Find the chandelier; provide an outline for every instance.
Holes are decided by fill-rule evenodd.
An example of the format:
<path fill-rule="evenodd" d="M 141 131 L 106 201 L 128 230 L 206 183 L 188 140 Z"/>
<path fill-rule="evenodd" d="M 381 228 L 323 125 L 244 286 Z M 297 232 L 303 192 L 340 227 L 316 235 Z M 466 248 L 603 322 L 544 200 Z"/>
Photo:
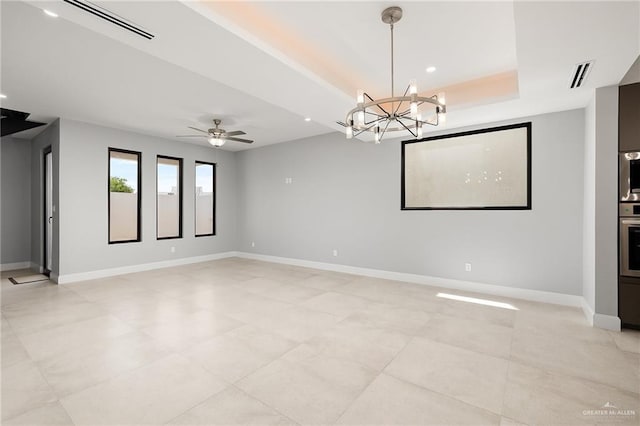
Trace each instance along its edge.
<path fill-rule="evenodd" d="M 419 96 L 415 80 L 411 80 L 403 95 L 399 96 L 394 96 L 394 24 L 400 21 L 403 13 L 401 7 L 393 6 L 384 10 L 381 15 L 382 21 L 390 26 L 391 38 L 391 97 L 375 100 L 362 90 L 358 90 L 356 100 L 357 106 L 348 112 L 344 123 L 337 122 L 345 127 L 347 140 L 364 132 L 374 132 L 375 143 L 380 143 L 385 133 L 407 131 L 415 138 L 422 137 L 423 124 L 437 126 L 445 120 L 446 107 L 443 93 L 429 97 Z M 425 112 L 430 112 L 429 117 L 422 117 Z"/>

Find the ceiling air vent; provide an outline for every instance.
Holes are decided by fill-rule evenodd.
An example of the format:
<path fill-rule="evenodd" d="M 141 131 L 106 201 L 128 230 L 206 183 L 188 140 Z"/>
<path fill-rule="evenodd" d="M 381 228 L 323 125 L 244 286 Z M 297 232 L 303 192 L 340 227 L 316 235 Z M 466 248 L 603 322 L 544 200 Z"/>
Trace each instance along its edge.
<path fill-rule="evenodd" d="M 571 89 L 578 88 L 582 86 L 589 74 L 589 73 L 593 67 L 594 62 L 593 60 L 577 64 L 574 66 L 573 71 L 571 75 L 570 86 Z"/>
<path fill-rule="evenodd" d="M 83 10 L 109 22 L 134 33 L 149 40 L 153 39 L 154 35 L 137 26 L 131 22 L 126 20 L 107 10 L 88 1 L 74 0 L 63 0 L 69 4 L 75 6 Z"/>

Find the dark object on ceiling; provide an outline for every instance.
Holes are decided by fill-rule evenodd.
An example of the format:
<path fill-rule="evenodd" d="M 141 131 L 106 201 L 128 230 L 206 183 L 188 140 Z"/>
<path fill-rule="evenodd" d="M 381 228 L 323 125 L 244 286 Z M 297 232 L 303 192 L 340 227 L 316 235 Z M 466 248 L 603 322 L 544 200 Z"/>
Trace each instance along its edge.
<path fill-rule="evenodd" d="M 23 112 L 4 108 L 0 108 L 1 119 L 0 124 L 0 136 L 5 136 L 44 125 L 47 123 L 43 123 L 31 121 L 26 121 L 30 113 Z"/>

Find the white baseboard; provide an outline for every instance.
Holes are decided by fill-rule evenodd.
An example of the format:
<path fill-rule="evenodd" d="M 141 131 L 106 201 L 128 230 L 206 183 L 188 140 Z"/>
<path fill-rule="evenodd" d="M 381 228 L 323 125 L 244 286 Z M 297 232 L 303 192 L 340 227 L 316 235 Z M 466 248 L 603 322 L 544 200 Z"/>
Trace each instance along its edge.
<path fill-rule="evenodd" d="M 604 329 L 615 331 L 621 331 L 621 322 L 620 318 L 616 316 L 606 315 L 595 313 L 593 319 L 593 326 Z"/>
<path fill-rule="evenodd" d="M 583 297 L 582 302 L 582 306 L 583 312 L 587 320 L 591 326 L 604 329 L 615 331 L 621 331 L 621 320 L 616 316 L 607 315 L 595 313 L 594 309 L 590 305 Z"/>
<path fill-rule="evenodd" d="M 589 325 L 593 326 L 594 324 L 594 317 L 595 313 L 593 309 L 583 296 L 581 304 L 583 312 L 586 318 L 589 323 Z"/>
<path fill-rule="evenodd" d="M 311 261 L 306 260 L 265 255 L 243 252 L 238 252 L 237 257 L 311 268 L 345 273 L 414 283 L 494 295 L 546 303 L 577 307 L 582 306 L 583 297 L 579 296 L 536 290 L 508 287 L 482 283 L 421 275 L 396 272 Z"/>
<path fill-rule="evenodd" d="M 96 279 L 114 276 L 131 273 L 140 272 L 170 267 L 215 260 L 237 256 L 237 252 L 231 251 L 208 255 L 185 258 L 142 264 L 113 268 L 77 273 L 57 275 L 52 273 L 52 280 L 60 284 Z"/>
<path fill-rule="evenodd" d="M 26 261 L 22 262 L 19 262 L 0 264 L 0 271 L 8 271 L 22 269 L 26 269 L 31 268 L 32 264 L 30 261 Z"/>

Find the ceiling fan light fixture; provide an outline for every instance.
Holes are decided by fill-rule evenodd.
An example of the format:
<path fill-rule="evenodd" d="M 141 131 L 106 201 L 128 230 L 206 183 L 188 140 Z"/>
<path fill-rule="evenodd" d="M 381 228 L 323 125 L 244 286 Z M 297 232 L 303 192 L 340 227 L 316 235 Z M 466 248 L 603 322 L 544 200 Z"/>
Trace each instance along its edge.
<path fill-rule="evenodd" d="M 401 7 L 393 6 L 385 9 L 381 15 L 382 21 L 390 26 L 391 40 L 391 97 L 375 100 L 362 90 L 357 90 L 356 101 L 356 107 L 349 111 L 344 122 L 337 122 L 345 127 L 345 136 L 349 139 L 364 132 L 374 132 L 375 143 L 380 143 L 386 132 L 408 132 L 415 138 L 422 138 L 422 128 L 424 124 L 436 126 L 443 123 L 446 110 L 446 106 L 444 102 L 444 93 L 428 97 L 418 95 L 416 80 L 411 80 L 402 97 L 394 95 L 394 24 L 401 20 L 403 13 Z M 435 121 L 423 121 L 421 117 L 427 108 L 436 114 L 439 120 Z M 429 67 L 430 72 L 435 71 L 435 67 Z"/>
<path fill-rule="evenodd" d="M 225 140 L 218 137 L 217 137 L 212 136 L 208 138 L 208 141 L 212 146 L 217 147 L 221 147 L 225 144 Z"/>
<path fill-rule="evenodd" d="M 210 144 L 215 147 L 221 147 L 228 141 L 244 143 L 250 144 L 254 142 L 253 140 L 245 139 L 237 137 L 238 136 L 247 134 L 243 131 L 239 130 L 231 131 L 227 131 L 219 127 L 222 122 L 220 119 L 213 119 L 214 126 L 216 127 L 205 130 L 190 126 L 186 126 L 190 129 L 199 132 L 199 134 L 183 135 L 179 135 L 176 137 L 185 138 L 206 138 L 209 143 Z"/>

